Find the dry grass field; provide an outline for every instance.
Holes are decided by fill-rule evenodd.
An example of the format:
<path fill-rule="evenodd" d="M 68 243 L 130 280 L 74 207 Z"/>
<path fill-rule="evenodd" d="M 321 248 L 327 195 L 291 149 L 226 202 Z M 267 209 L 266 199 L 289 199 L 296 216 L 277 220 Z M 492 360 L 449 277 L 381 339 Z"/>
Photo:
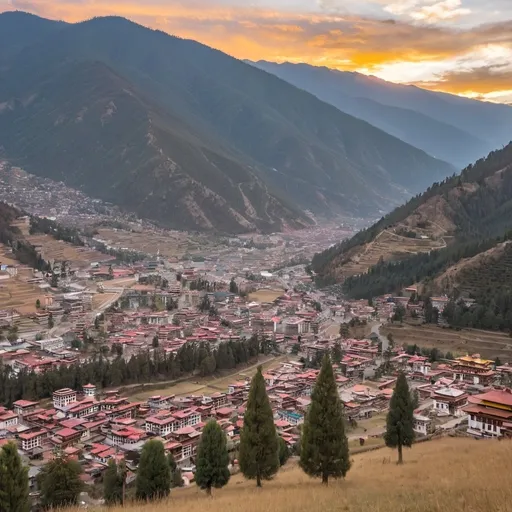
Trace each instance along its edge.
<path fill-rule="evenodd" d="M 25 235 L 28 242 L 36 247 L 41 249 L 41 255 L 45 260 L 49 261 L 53 260 L 58 261 L 67 261 L 71 263 L 73 267 L 84 268 L 89 268 L 91 263 L 106 261 L 113 258 L 94 250 L 88 248 L 75 246 L 61 240 L 57 240 L 46 234 Z"/>
<path fill-rule="evenodd" d="M 161 387 L 157 385 L 147 385 L 149 389 L 130 393 L 130 388 L 125 388 L 122 395 L 131 395 L 134 400 L 147 400 L 150 396 L 157 395 L 170 395 L 183 396 L 197 394 L 212 394 L 218 392 L 226 392 L 229 384 L 238 381 L 244 381 L 247 377 L 251 378 L 255 373 L 258 365 L 262 364 L 264 370 L 274 368 L 287 358 L 287 356 L 279 356 L 279 357 L 241 369 L 234 373 L 225 376 L 214 378 L 194 378 L 174 384 Z"/>
<path fill-rule="evenodd" d="M 281 289 L 262 289 L 250 294 L 248 298 L 251 301 L 262 303 L 271 303 L 285 292 Z"/>
<path fill-rule="evenodd" d="M 431 348 L 435 347 L 445 353 L 449 351 L 456 356 L 478 353 L 483 357 L 491 359 L 500 358 L 502 362 L 512 362 L 512 338 L 504 333 L 478 330 L 474 329 L 464 329 L 459 331 L 426 324 L 415 326 L 405 324 L 401 325 L 397 324 L 393 325 L 384 325 L 380 330 L 383 335 L 392 334 L 397 345 L 410 344 L 415 344 L 421 347 Z"/>
<path fill-rule="evenodd" d="M 38 298 L 43 305 L 44 303 L 44 294 L 40 288 L 35 285 L 25 282 L 23 278 L 23 270 L 20 270 L 20 274 L 16 277 L 0 281 L 0 309 L 15 309 L 22 313 L 35 313 L 36 309 L 35 305 Z"/>
<path fill-rule="evenodd" d="M 187 238 L 185 234 L 170 232 L 160 234 L 152 232 L 133 232 L 108 228 L 99 228 L 97 237 L 109 241 L 110 244 L 119 249 L 126 248 L 145 253 L 154 254 L 159 250 L 162 257 L 181 257 L 187 252 L 188 246 Z"/>
<path fill-rule="evenodd" d="M 328 486 L 323 486 L 318 479 L 311 479 L 302 473 L 295 461 L 289 462 L 271 482 L 265 482 L 262 489 L 257 489 L 253 481 L 245 481 L 241 475 L 234 476 L 226 488 L 213 491 L 213 498 L 209 498 L 195 486 L 182 490 L 174 491 L 168 500 L 160 503 L 142 504 L 108 509 L 113 512 L 168 512 L 268 512 L 465 512 L 507 512 L 511 511 L 512 491 L 509 478 L 512 471 L 512 441 L 477 441 L 465 438 L 446 438 L 419 444 L 404 453 L 404 465 L 395 465 L 396 452 L 388 449 L 382 449 L 353 456 L 352 467 L 345 480 L 331 481 Z"/>

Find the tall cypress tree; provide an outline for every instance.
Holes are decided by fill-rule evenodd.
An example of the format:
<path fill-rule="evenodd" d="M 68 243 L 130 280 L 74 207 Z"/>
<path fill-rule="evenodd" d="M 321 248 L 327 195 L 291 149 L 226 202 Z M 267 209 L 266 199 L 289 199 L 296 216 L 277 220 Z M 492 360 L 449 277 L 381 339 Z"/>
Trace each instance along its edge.
<path fill-rule="evenodd" d="M 278 445 L 278 439 L 273 419 L 272 409 L 266 391 L 261 365 L 252 380 L 240 439 L 239 458 L 240 468 L 245 477 L 249 479 L 256 479 L 258 488 L 262 486 L 262 480 L 270 480 L 278 470 L 279 466 Z"/>
<path fill-rule="evenodd" d="M 411 447 L 414 439 L 413 420 L 413 405 L 406 377 L 404 373 L 400 372 L 390 403 L 390 408 L 387 416 L 386 431 L 384 437 L 386 445 L 389 447 L 398 449 L 398 464 L 403 464 L 402 449 L 404 446 Z"/>
<path fill-rule="evenodd" d="M 3 512 L 26 512 L 30 511 L 29 492 L 28 467 L 23 466 L 15 444 L 11 442 L 0 448 L 0 510 Z"/>
<path fill-rule="evenodd" d="M 141 456 L 137 472 L 136 483 L 136 498 L 140 500 L 151 500 L 160 499 L 165 497 L 170 493 L 171 479 L 170 468 L 167 460 L 162 442 L 155 439 L 146 442 L 142 449 Z"/>
<path fill-rule="evenodd" d="M 216 488 L 220 488 L 227 484 L 230 477 L 230 473 L 228 468 L 229 458 L 226 436 L 222 429 L 215 420 L 211 420 L 204 428 L 197 454 L 195 480 L 197 484 L 201 489 L 205 489 L 210 496 L 212 487 Z"/>
<path fill-rule="evenodd" d="M 116 464 L 115 460 L 110 459 L 103 478 L 104 488 L 104 498 L 107 505 L 123 504 L 124 468 Z"/>
<path fill-rule="evenodd" d="M 333 370 L 329 356 L 325 355 L 322 362 L 322 366 L 314 387 L 311 397 L 311 401 L 302 430 L 300 461 L 301 468 L 309 475 L 313 477 L 321 477 L 324 484 L 328 484 L 329 477 L 337 478 L 344 477 L 350 468 L 350 462 L 347 438 L 345 432 L 342 403 L 339 397 Z"/>

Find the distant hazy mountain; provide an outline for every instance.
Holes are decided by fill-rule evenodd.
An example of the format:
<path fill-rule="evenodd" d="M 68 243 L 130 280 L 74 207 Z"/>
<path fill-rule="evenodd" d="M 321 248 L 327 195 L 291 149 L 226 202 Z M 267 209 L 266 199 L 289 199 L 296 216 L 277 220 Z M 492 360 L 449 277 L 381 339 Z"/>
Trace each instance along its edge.
<path fill-rule="evenodd" d="M 376 78 L 352 72 L 342 72 L 324 67 L 316 67 L 305 64 L 277 63 L 261 61 L 251 64 L 277 76 L 335 106 L 344 112 L 367 121 L 375 126 L 436 157 L 450 162 L 458 167 L 462 167 L 509 141 L 512 130 L 512 110 L 509 106 L 471 100 L 452 95 L 425 90 L 417 87 L 395 84 Z"/>
<path fill-rule="evenodd" d="M 62 181 L 96 196 L 176 228 L 220 229 L 224 231 L 273 230 L 306 225 L 311 221 L 303 212 L 307 209 L 319 214 L 341 213 L 363 215 L 389 209 L 409 195 L 454 172 L 454 167 L 358 119 L 348 115 L 280 79 L 194 41 L 184 40 L 142 27 L 122 18 L 98 18 L 78 24 L 61 24 L 20 13 L 0 14 L 0 35 L 6 27 L 11 27 L 0 75 L 0 154 L 28 171 Z M 27 41 L 26 30 L 33 30 Z"/>

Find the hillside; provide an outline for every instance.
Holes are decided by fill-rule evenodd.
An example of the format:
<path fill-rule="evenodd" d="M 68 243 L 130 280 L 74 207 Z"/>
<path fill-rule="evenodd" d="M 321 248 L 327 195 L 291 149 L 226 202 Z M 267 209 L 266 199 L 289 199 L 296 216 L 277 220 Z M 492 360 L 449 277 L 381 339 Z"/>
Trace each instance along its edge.
<path fill-rule="evenodd" d="M 490 153 L 488 157 L 468 167 L 459 175 L 435 184 L 426 191 L 395 210 L 372 226 L 322 253 L 315 256 L 311 265 L 325 284 L 345 280 L 345 290 L 355 296 L 363 296 L 398 291 L 403 285 L 407 286 L 427 278 L 431 279 L 455 264 L 462 258 L 471 258 L 494 247 L 499 241 L 497 237 L 508 240 L 508 232 L 512 227 L 512 143 L 503 149 Z"/>
<path fill-rule="evenodd" d="M 360 120 L 346 114 L 282 80 L 203 45 L 144 28 L 121 18 L 98 18 L 83 23 L 54 27 L 32 44 L 14 34 L 8 44 L 15 48 L 0 73 L 0 132 L 4 157 L 31 173 L 50 177 L 84 189 L 88 194 L 113 202 L 169 226 L 230 231 L 268 231 L 300 227 L 312 222 L 303 212 L 307 209 L 318 215 L 374 215 L 399 203 L 431 182 L 453 173 L 453 167 Z M 21 33 L 26 15 L 19 13 L 0 14 L 0 32 L 11 23 L 13 15 Z M 46 27 L 51 21 L 35 18 Z"/>
<path fill-rule="evenodd" d="M 395 465 L 396 451 L 383 449 L 353 456 L 353 465 L 345 480 L 330 482 L 328 487 L 322 485 L 319 480 L 309 479 L 292 461 L 280 471 L 273 481 L 264 483 L 262 489 L 257 489 L 254 482 L 246 482 L 238 475 L 233 477 L 226 488 L 213 491 L 213 498 L 209 498 L 195 487 L 173 491 L 168 501 L 144 505 L 140 504 L 108 509 L 114 512 L 122 511 L 161 512 L 172 510 L 178 512 L 220 511 L 229 512 L 262 512 L 270 510 L 281 512 L 332 512 L 342 510 L 352 512 L 475 512 L 484 510 L 496 512 L 505 512 L 509 510 L 512 492 L 509 482 L 509 474 L 512 469 L 512 445 L 510 441 L 491 441 L 455 438 L 445 438 L 441 440 L 414 445 L 412 449 L 404 452 L 404 465 Z"/>
<path fill-rule="evenodd" d="M 261 61 L 252 64 L 281 78 L 311 93 L 351 115 L 365 120 L 377 127 L 436 157 L 450 162 L 460 169 L 485 154 L 509 141 L 512 124 L 512 109 L 508 106 L 476 101 L 452 95 L 424 90 L 416 87 L 395 84 L 376 78 L 352 72 L 346 72 L 303 64 L 281 63 Z"/>

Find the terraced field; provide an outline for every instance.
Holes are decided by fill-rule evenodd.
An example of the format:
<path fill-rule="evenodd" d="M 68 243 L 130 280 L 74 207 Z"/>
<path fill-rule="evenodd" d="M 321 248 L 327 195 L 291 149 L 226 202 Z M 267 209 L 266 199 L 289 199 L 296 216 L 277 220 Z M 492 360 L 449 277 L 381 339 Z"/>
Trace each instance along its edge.
<path fill-rule="evenodd" d="M 445 247 L 446 245 L 443 239 L 436 240 L 405 237 L 395 233 L 391 230 L 384 230 L 371 242 L 362 247 L 357 247 L 355 252 L 343 266 L 342 272 L 345 277 L 366 272 L 368 268 L 377 263 L 381 257 L 385 260 L 398 259 L 406 257 L 412 254 L 429 251 Z"/>
<path fill-rule="evenodd" d="M 35 304 L 38 299 L 44 305 L 44 292 L 38 287 L 25 281 L 26 276 L 21 270 L 18 276 L 5 280 L 0 280 L 0 309 L 15 309 L 22 313 L 35 313 L 36 309 Z M 29 273 L 32 270 L 28 269 Z"/>
<path fill-rule="evenodd" d="M 392 334 L 396 345 L 408 344 L 428 348 L 438 348 L 442 353 L 451 352 L 456 356 L 478 353 L 484 358 L 493 359 L 499 357 L 502 362 L 512 362 L 512 338 L 504 333 L 471 329 L 458 330 L 429 325 L 420 325 L 416 326 L 395 324 L 383 326 L 380 330 L 383 335 Z"/>
<path fill-rule="evenodd" d="M 25 235 L 25 239 L 39 250 L 41 250 L 41 256 L 47 261 L 69 261 L 73 267 L 82 269 L 90 267 L 91 263 L 102 262 L 113 258 L 89 248 L 75 246 L 61 240 L 57 240 L 46 234 L 37 234 L 33 235 Z"/>

